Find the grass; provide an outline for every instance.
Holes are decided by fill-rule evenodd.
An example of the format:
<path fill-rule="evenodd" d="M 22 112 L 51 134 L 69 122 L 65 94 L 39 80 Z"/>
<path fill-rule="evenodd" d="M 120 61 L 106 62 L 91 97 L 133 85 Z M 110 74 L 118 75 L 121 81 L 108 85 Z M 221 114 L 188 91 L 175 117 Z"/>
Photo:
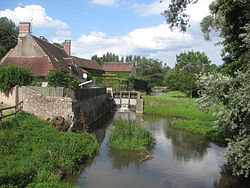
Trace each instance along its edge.
<path fill-rule="evenodd" d="M 111 130 L 111 132 L 109 138 L 109 144 L 113 147 L 118 149 L 135 150 L 142 150 L 150 147 L 153 146 L 154 142 L 154 138 L 151 132 L 146 128 L 141 125 L 131 121 L 116 121 L 115 123 L 114 121 L 115 127 L 115 128 Z"/>
<path fill-rule="evenodd" d="M 198 108 L 194 98 L 186 97 L 184 93 L 176 91 L 172 91 L 162 95 L 148 96 L 143 97 L 145 100 L 144 113 L 157 115 L 166 116 L 173 118 L 171 122 L 172 122 L 172 126 L 203 134 L 206 134 L 213 130 L 213 122 L 215 121 L 215 117 L 211 116 L 214 111 L 212 108 L 207 111 L 202 111 Z"/>
<path fill-rule="evenodd" d="M 3 115 L 5 115 L 13 113 L 13 109 L 7 109 L 9 110 L 4 110 L 3 113 Z M 0 105 L 0 109 L 3 108 L 7 107 L 6 106 Z"/>
<path fill-rule="evenodd" d="M 98 143 L 91 135 L 84 133 L 79 134 L 70 132 L 65 133 L 51 127 L 49 122 L 39 119 L 33 115 L 22 112 L 17 114 L 17 118 L 4 119 L 0 124 L 0 187 L 61 187 L 77 187 L 73 185 L 65 184 L 60 181 L 63 176 L 68 173 L 73 173 L 77 172 L 77 165 L 85 159 L 93 156 L 98 148 Z"/>

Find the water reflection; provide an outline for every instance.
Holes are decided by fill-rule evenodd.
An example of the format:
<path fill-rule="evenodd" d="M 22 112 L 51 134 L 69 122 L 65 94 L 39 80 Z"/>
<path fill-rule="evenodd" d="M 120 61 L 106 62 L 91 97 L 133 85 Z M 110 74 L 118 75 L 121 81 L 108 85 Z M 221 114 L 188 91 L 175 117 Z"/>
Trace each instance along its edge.
<path fill-rule="evenodd" d="M 173 147 L 172 146 L 174 156 L 175 156 L 178 161 L 183 161 L 198 160 L 202 160 L 202 159 L 207 153 L 207 149 L 209 146 L 209 142 L 202 136 L 197 134 L 193 134 L 189 132 L 177 129 L 171 128 L 169 128 L 165 133 L 166 137 L 171 140 Z"/>
<path fill-rule="evenodd" d="M 121 150 L 110 147 L 108 151 L 108 157 L 112 163 L 112 169 L 116 169 L 120 170 L 126 168 L 130 168 L 128 167 L 133 166 L 138 169 L 139 169 L 141 164 L 142 164 L 141 160 L 145 157 L 145 153 L 143 152 L 133 151 Z"/>
<path fill-rule="evenodd" d="M 225 165 L 226 161 L 220 154 L 226 149 L 209 142 L 200 135 L 190 133 L 172 128 L 168 119 L 156 117 L 141 116 L 139 117 L 132 113 L 126 114 L 118 113 L 108 119 L 108 124 L 102 120 L 93 133 L 101 144 L 98 155 L 93 160 L 89 160 L 81 174 L 77 176 L 67 176 L 66 181 L 77 183 L 79 186 L 87 188 L 108 188 L 112 187 L 127 188 L 135 188 L 139 187 L 148 188 L 154 187 L 161 188 L 179 188 L 214 187 L 218 188 L 237 187 L 247 187 L 248 180 L 238 178 L 230 175 L 226 169 Z M 153 150 L 154 159 L 141 162 L 145 155 L 144 153 L 119 150 L 109 147 L 107 143 L 109 133 L 113 126 L 110 118 L 116 119 L 140 121 L 144 120 L 143 125 L 149 128 L 153 133 L 156 139 L 156 144 Z"/>
<path fill-rule="evenodd" d="M 232 176 L 231 169 L 228 165 L 224 164 L 226 165 L 221 166 L 221 170 L 220 174 L 221 174 L 220 178 L 214 182 L 214 187 L 217 188 L 226 188 L 224 187 L 231 188 L 249 188 L 250 186 L 249 178 L 239 177 Z"/>

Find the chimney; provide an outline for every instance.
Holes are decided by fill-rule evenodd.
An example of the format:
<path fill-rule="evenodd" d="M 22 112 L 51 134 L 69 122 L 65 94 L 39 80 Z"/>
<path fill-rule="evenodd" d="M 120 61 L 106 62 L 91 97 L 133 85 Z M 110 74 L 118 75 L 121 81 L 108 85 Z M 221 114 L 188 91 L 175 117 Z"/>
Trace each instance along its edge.
<path fill-rule="evenodd" d="M 71 55 L 71 40 L 65 40 L 64 45 L 64 49 L 69 56 Z"/>
<path fill-rule="evenodd" d="M 27 33 L 30 34 L 31 29 L 31 25 L 30 22 L 20 22 L 19 25 L 19 34 L 22 34 L 20 35 L 25 34 Z"/>

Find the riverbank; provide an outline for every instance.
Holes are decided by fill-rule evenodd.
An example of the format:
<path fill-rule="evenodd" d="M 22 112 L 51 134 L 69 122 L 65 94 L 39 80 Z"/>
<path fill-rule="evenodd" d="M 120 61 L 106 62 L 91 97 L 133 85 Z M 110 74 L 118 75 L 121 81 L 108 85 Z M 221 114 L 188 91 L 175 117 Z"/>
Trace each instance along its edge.
<path fill-rule="evenodd" d="M 145 101 L 144 112 L 147 114 L 151 114 L 163 116 L 172 118 L 171 124 L 174 127 L 185 129 L 189 131 L 195 132 L 203 134 L 210 134 L 213 130 L 213 122 L 217 119 L 212 115 L 214 111 L 212 108 L 207 111 L 202 111 L 198 108 L 196 103 L 196 99 L 187 97 L 181 92 L 176 91 L 172 91 L 165 94 L 160 95 L 148 96 L 144 96 Z"/>
<path fill-rule="evenodd" d="M 1 186 L 10 187 L 76 187 L 76 186 L 63 183 L 60 181 L 63 175 L 70 173 L 77 173 L 77 165 L 86 159 L 94 156 L 98 148 L 98 143 L 92 136 L 86 133 L 61 132 L 51 126 L 48 121 L 41 120 L 34 116 L 23 112 L 17 114 L 17 118 L 11 118 L 4 120 L 0 123 L 0 182 Z"/>

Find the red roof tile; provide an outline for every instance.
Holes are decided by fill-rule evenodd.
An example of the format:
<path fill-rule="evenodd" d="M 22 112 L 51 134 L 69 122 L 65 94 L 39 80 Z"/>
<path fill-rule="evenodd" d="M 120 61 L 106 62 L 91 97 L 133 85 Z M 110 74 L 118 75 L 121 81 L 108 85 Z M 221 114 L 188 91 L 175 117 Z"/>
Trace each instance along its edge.
<path fill-rule="evenodd" d="M 31 71 L 32 75 L 39 76 L 46 76 L 48 73 L 52 68 L 52 67 L 48 59 L 48 57 L 42 57 L 34 58 L 28 57 L 30 58 L 18 57 L 7 57 L 4 62 L 5 62 L 5 65 L 10 64 L 15 64 L 15 65 L 24 67 Z"/>
<path fill-rule="evenodd" d="M 102 66 L 97 63 L 96 61 L 84 59 L 73 56 L 71 56 L 74 62 L 80 67 L 89 69 L 102 70 L 103 70 Z"/>
<path fill-rule="evenodd" d="M 136 65 L 133 63 L 129 63 L 115 62 L 111 62 L 109 63 L 105 63 L 103 66 L 104 71 L 109 72 L 131 72 L 132 68 Z"/>

